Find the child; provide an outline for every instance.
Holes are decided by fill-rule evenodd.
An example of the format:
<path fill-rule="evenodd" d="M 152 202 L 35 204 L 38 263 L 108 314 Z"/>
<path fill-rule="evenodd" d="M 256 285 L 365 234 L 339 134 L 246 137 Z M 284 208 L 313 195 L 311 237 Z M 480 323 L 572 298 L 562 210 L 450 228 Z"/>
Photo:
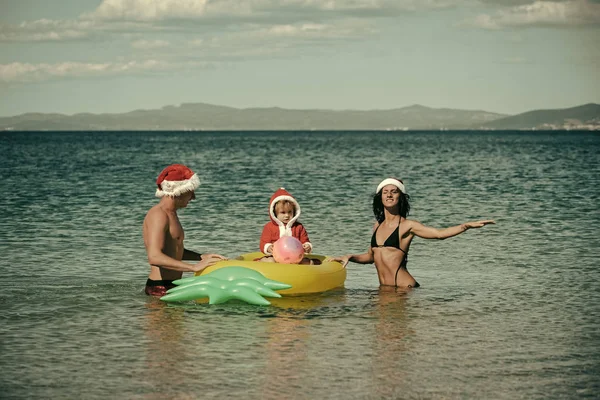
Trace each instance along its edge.
<path fill-rule="evenodd" d="M 287 236 L 292 236 L 300 240 L 303 246 L 305 253 L 310 253 L 312 250 L 312 245 L 309 240 L 307 232 L 303 225 L 297 221 L 301 213 L 300 207 L 295 198 L 290 195 L 284 188 L 279 188 L 273 195 L 270 200 L 269 207 L 269 214 L 271 221 L 265 224 L 260 239 L 260 251 L 268 255 L 272 255 L 273 245 L 280 237 Z"/>

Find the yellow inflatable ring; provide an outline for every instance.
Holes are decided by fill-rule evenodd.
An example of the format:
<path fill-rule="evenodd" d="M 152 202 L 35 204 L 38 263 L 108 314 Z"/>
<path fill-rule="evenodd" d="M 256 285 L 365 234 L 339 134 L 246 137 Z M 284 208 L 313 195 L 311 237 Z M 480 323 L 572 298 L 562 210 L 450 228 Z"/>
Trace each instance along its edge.
<path fill-rule="evenodd" d="M 254 261 L 266 255 L 260 252 L 242 254 L 238 259 L 232 259 L 218 262 L 195 275 L 203 275 L 224 267 L 235 266 L 239 266 L 255 270 L 259 272 L 269 279 L 289 284 L 293 288 L 277 291 L 282 295 L 294 295 L 325 292 L 326 291 L 343 286 L 346 278 L 346 270 L 341 263 L 332 261 L 324 262 L 325 256 L 310 254 L 305 255 L 306 258 L 320 261 L 320 265 L 288 264 L 281 264 L 273 262 Z"/>

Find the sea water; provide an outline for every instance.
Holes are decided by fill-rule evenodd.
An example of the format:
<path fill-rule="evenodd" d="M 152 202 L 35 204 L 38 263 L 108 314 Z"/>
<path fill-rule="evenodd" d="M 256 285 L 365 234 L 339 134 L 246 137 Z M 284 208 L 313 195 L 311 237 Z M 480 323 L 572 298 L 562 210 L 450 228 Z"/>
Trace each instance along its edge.
<path fill-rule="evenodd" d="M 598 398 L 600 387 L 600 134 L 587 132 L 0 132 L 2 194 L 0 198 L 0 397 L 4 398 L 255 399 L 375 399 L 448 398 L 513 399 Z M 345 288 L 328 293 L 285 299 L 265 307 L 242 304 L 165 304 L 142 293 L 149 269 L 140 230 L 146 211 L 155 203 L 156 175 L 170 163 L 185 163 L 197 172 L 202 182 L 195 201 L 180 213 L 187 248 L 231 256 L 258 250 L 261 228 L 268 219 L 268 199 L 277 188 L 285 187 L 301 204 L 301 218 L 317 254 L 340 255 L 367 251 L 374 222 L 371 197 L 380 180 L 390 176 L 402 178 L 411 197 L 411 217 L 433 227 L 446 227 L 477 219 L 493 219 L 498 223 L 444 241 L 415 239 L 410 249 L 408 269 L 422 286 L 409 292 L 379 287 L 374 265 L 349 264 Z"/>

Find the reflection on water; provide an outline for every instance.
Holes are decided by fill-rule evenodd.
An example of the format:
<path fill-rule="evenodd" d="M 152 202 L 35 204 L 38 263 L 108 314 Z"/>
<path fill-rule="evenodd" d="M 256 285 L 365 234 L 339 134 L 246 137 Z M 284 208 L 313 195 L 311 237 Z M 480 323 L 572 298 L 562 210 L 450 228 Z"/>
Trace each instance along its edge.
<path fill-rule="evenodd" d="M 189 351 L 186 351 L 184 337 L 186 332 L 184 327 L 185 313 L 183 308 L 172 308 L 153 298 L 149 298 L 145 305 L 147 310 L 144 315 L 144 329 L 146 337 L 144 342 L 145 362 L 145 380 L 152 382 L 152 391 L 145 394 L 142 398 L 151 400 L 169 398 L 174 392 L 173 388 L 182 388 L 184 383 L 184 376 L 179 373 L 178 369 L 171 367 L 175 364 L 184 361 Z M 194 393 L 185 393 L 177 389 L 177 398 L 194 398 Z"/>
<path fill-rule="evenodd" d="M 377 383 L 374 388 L 378 398 L 393 398 L 397 387 L 404 387 L 404 376 L 403 371 L 410 366 L 411 356 L 407 351 L 407 337 L 410 333 L 410 327 L 406 312 L 406 304 L 407 296 L 411 289 L 402 289 L 391 287 L 381 287 L 375 300 L 374 305 L 373 316 L 376 322 L 373 336 L 374 346 L 373 373 L 377 378 Z"/>
<path fill-rule="evenodd" d="M 302 372 L 307 370 L 310 364 L 308 350 L 311 337 L 311 320 L 297 318 L 284 312 L 280 312 L 277 317 L 269 320 L 266 325 L 266 338 L 265 349 L 268 359 L 263 381 L 262 393 L 267 398 L 280 398 L 284 393 L 295 392 L 301 392 L 305 384 Z"/>

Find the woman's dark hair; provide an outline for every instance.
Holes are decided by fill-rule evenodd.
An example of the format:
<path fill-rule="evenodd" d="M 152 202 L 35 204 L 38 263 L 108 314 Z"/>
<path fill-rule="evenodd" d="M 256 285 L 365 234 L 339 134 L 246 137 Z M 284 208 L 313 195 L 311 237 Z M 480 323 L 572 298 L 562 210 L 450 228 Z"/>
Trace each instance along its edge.
<path fill-rule="evenodd" d="M 382 223 L 385 218 L 384 213 L 384 207 L 382 201 L 382 190 L 373 196 L 373 212 L 378 223 Z M 410 211 L 410 203 L 409 205 L 410 195 L 400 192 L 398 204 L 400 216 L 406 218 Z"/>

